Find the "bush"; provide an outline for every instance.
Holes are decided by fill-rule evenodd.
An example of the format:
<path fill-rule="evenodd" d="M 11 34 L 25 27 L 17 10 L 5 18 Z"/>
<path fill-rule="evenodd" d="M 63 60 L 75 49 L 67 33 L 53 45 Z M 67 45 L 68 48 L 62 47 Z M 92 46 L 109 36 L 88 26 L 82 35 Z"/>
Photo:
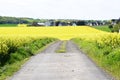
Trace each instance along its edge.
<path fill-rule="evenodd" d="M 120 26 L 120 21 L 119 23 L 113 26 L 113 31 L 115 32 L 119 32 Z"/>
<path fill-rule="evenodd" d="M 112 27 L 113 29 L 113 25 L 109 25 L 110 30 Z"/>

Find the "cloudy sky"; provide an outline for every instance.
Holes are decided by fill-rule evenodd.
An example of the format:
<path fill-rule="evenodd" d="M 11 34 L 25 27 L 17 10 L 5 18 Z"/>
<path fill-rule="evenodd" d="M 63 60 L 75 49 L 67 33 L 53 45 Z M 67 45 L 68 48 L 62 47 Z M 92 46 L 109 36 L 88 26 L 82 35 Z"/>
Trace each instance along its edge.
<path fill-rule="evenodd" d="M 119 18 L 120 16 L 120 0 L 0 0 L 0 16 L 7 16 L 24 17 L 38 18 L 51 19 L 98 19 L 106 19 Z"/>

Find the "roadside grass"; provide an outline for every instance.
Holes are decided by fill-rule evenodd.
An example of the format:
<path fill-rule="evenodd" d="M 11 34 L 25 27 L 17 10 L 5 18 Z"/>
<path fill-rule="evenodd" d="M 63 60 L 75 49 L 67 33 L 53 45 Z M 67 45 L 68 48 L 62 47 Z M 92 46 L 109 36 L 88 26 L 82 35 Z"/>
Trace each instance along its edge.
<path fill-rule="evenodd" d="M 57 52 L 55 53 L 66 53 L 66 45 L 67 41 L 63 41 L 62 44 L 61 44 L 59 49 L 55 51 Z"/>
<path fill-rule="evenodd" d="M 103 25 L 105 26 L 93 26 L 93 28 L 104 31 L 108 32 L 112 32 L 111 31 L 108 25 Z"/>
<path fill-rule="evenodd" d="M 78 39 L 73 39 L 73 40 L 79 47 L 83 52 L 87 54 L 87 56 L 88 56 L 99 66 L 105 71 L 110 74 L 114 79 L 115 77 L 115 80 L 120 80 L 120 48 L 114 49 L 112 49 L 108 46 L 101 48 L 98 47 L 98 45 L 96 45 L 96 43 L 88 41 L 86 41 Z"/>
<path fill-rule="evenodd" d="M 30 57 L 35 55 L 39 53 L 45 49 L 45 48 L 51 44 L 56 41 L 56 39 L 50 40 L 50 39 L 45 43 L 40 41 L 34 41 L 33 43 L 29 43 L 24 46 L 22 46 L 19 48 L 18 49 L 16 52 L 11 54 L 10 57 L 9 61 L 3 66 L 0 67 L 0 80 L 5 80 L 10 78 L 10 76 L 11 76 L 20 69 L 23 64 L 30 59 Z M 42 44 L 44 43 L 44 45 Z"/>
<path fill-rule="evenodd" d="M 10 79 L 10 75 L 11 76 L 20 69 L 25 62 L 29 60 L 29 58 L 26 58 L 20 61 L 16 61 L 16 62 L 12 64 L 8 64 L 3 67 L 0 67 L 0 80 L 9 80 Z"/>
<path fill-rule="evenodd" d="M 0 27 L 17 27 L 17 24 L 0 24 Z"/>

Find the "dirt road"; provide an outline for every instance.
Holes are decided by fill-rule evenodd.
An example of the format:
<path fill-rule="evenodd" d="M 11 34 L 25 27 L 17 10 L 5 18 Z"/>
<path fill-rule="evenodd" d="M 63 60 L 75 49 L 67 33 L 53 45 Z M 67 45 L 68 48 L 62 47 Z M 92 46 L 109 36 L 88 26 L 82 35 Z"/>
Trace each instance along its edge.
<path fill-rule="evenodd" d="M 10 80 L 112 80 L 100 69 L 87 57 L 81 52 L 79 50 L 76 46 L 75 44 L 74 44 L 70 41 L 68 41 L 66 46 L 67 50 L 67 53 L 55 53 L 55 50 L 58 49 L 58 48 L 62 42 L 60 41 L 53 44 L 46 49 L 46 50 L 39 54 L 31 58 L 21 69 L 21 70 L 16 73 Z"/>

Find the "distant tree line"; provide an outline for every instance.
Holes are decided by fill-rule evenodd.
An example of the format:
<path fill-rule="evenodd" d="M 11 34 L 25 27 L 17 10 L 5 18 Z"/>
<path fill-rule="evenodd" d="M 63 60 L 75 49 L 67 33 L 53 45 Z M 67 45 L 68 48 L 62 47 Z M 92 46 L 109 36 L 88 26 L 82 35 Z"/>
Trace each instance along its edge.
<path fill-rule="evenodd" d="M 112 19 L 111 21 L 111 25 L 110 23 L 109 27 L 111 30 L 111 32 L 120 32 L 120 18 L 118 19 Z"/>
<path fill-rule="evenodd" d="M 24 17 L 26 18 L 22 17 L 24 18 L 20 17 L 12 17 L 0 16 L 0 24 L 32 24 L 34 22 L 42 22 L 43 20 L 38 19 L 28 18 Z"/>
<path fill-rule="evenodd" d="M 107 21 L 93 20 L 71 20 L 73 19 L 69 20 L 62 19 L 60 20 L 56 20 L 52 19 L 54 20 L 48 20 L 44 23 L 40 23 L 38 24 L 37 22 L 33 22 L 32 26 L 41 26 L 39 25 L 44 26 L 42 25 L 47 26 L 86 26 L 84 25 L 89 26 L 95 26 L 106 25 L 110 24 L 109 21 L 105 20 Z"/>
<path fill-rule="evenodd" d="M 110 22 L 106 20 L 103 21 L 101 20 L 85 20 L 71 19 L 56 19 L 58 20 L 54 19 L 38 19 L 23 17 L 12 17 L 0 16 L 0 24 L 27 24 L 31 26 L 41 26 L 39 25 L 43 26 L 44 24 L 50 26 L 77 26 L 86 25 L 93 26 L 106 25 Z"/>

